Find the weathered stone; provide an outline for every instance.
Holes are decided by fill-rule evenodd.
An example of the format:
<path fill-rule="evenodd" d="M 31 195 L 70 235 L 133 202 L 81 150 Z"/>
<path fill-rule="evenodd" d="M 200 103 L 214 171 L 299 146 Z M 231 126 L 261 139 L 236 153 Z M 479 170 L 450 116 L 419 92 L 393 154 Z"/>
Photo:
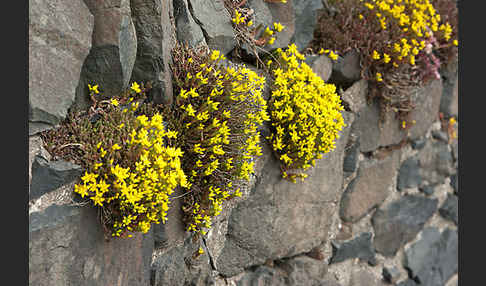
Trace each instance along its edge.
<path fill-rule="evenodd" d="M 348 52 L 344 56 L 339 56 L 337 60 L 333 65 L 333 70 L 329 81 L 338 85 L 347 87 L 351 86 L 355 82 L 362 78 L 361 77 L 360 56 L 358 50 L 353 50 Z"/>
<path fill-rule="evenodd" d="M 326 82 L 327 82 L 330 77 L 332 70 L 332 62 L 330 58 L 329 58 L 325 55 L 321 55 L 319 56 L 308 56 L 306 57 L 306 61 L 307 63 L 311 62 L 310 66 L 312 67 L 312 70 Z"/>
<path fill-rule="evenodd" d="M 458 180 L 458 176 L 459 175 L 455 174 L 454 175 L 450 177 L 450 185 L 453 187 L 455 195 L 456 193 L 457 195 L 459 191 Z"/>
<path fill-rule="evenodd" d="M 236 46 L 236 39 L 232 27 L 231 16 L 225 7 L 222 0 L 188 0 L 190 9 L 195 20 L 200 26 L 205 36 L 206 42 L 210 49 L 215 49 L 220 50 L 223 54 L 227 54 Z"/>
<path fill-rule="evenodd" d="M 422 285 L 438 286 L 443 285 L 458 271 L 458 235 L 456 230 L 446 229 L 441 233 L 435 228 L 430 227 L 423 230 L 421 239 L 405 250 L 405 256 L 404 265 L 409 271 L 411 277 Z"/>
<path fill-rule="evenodd" d="M 448 197 L 439 210 L 440 215 L 445 218 L 452 221 L 457 225 L 458 223 L 458 197 L 454 195 L 448 195 Z"/>
<path fill-rule="evenodd" d="M 452 117 L 457 117 L 458 113 L 458 62 L 459 61 L 455 60 L 443 68 L 441 71 L 443 83 L 443 91 L 440 104 L 440 110 L 447 118 Z"/>
<path fill-rule="evenodd" d="M 262 35 L 265 27 L 273 28 L 273 23 L 278 22 L 284 26 L 283 30 L 275 35 L 276 40 L 272 45 L 266 44 L 260 48 L 262 48 L 267 52 L 277 48 L 284 48 L 288 46 L 291 41 L 291 39 L 295 32 L 295 17 L 293 0 L 290 0 L 285 3 L 272 3 L 261 0 L 247 0 L 248 6 L 254 13 L 253 20 L 254 24 L 253 27 L 258 27 L 260 24 L 263 27 L 256 36 L 258 40 Z M 246 43 L 242 45 L 243 49 L 250 53 L 254 53 L 249 48 Z M 258 50 L 256 52 L 263 54 L 264 53 Z"/>
<path fill-rule="evenodd" d="M 419 191 L 420 191 L 425 194 L 429 196 L 430 196 L 431 194 L 432 196 L 435 191 L 435 185 L 424 185 L 426 186 L 421 186 L 419 187 Z"/>
<path fill-rule="evenodd" d="M 397 286 L 416 286 L 418 285 L 415 281 L 411 279 L 406 279 L 408 280 L 405 280 L 397 284 Z"/>
<path fill-rule="evenodd" d="M 173 46 L 173 36 L 175 33 L 175 27 L 171 24 L 172 12 L 172 1 L 144 0 L 131 0 L 132 19 L 135 27 L 137 39 L 137 54 L 132 73 L 131 81 L 142 82 L 152 82 L 152 88 L 148 94 L 155 102 L 167 104 L 171 103 L 173 99 L 172 78 L 170 67 L 172 61 L 171 50 Z"/>
<path fill-rule="evenodd" d="M 340 208 L 340 216 L 344 221 L 355 222 L 359 220 L 374 208 L 380 205 L 388 196 L 390 192 L 389 188 L 393 181 L 400 158 L 400 152 L 396 152 L 382 160 L 365 161 L 361 163 L 357 175 L 349 184 L 342 196 Z"/>
<path fill-rule="evenodd" d="M 336 143 L 336 149 L 325 155 L 323 159 L 318 160 L 316 166 L 310 169 L 306 181 L 295 184 L 281 178 L 279 163 L 270 151 L 268 146 L 264 146 L 264 155 L 256 162 L 263 168 L 257 177 L 257 181 L 248 199 L 242 202 L 234 209 L 229 217 L 227 239 L 219 257 L 215 261 L 216 268 L 223 276 L 232 276 L 243 271 L 247 267 L 262 263 L 268 259 L 277 259 L 307 252 L 327 239 L 327 235 L 330 227 L 332 214 L 336 209 L 337 205 L 333 203 L 339 198 L 342 185 L 342 170 L 343 152 L 350 128 L 345 128 Z M 352 120 L 352 114 L 344 112 L 345 122 L 349 124 Z"/>
<path fill-rule="evenodd" d="M 412 148 L 416 150 L 421 149 L 424 147 L 427 141 L 427 139 L 423 137 L 422 137 L 415 140 L 411 140 L 411 144 Z"/>
<path fill-rule="evenodd" d="M 454 164 L 451 152 L 449 150 L 447 143 L 440 141 L 432 141 L 430 140 L 421 151 L 417 155 L 419 167 L 420 176 L 425 180 L 432 184 L 442 183 L 445 179 L 447 177 L 455 173 L 456 169 L 454 168 Z"/>
<path fill-rule="evenodd" d="M 74 101 L 76 88 L 78 84 L 83 63 L 91 47 L 91 38 L 94 20 L 84 1 L 78 0 L 68 2 L 62 1 L 46 1 L 34 0 L 29 2 L 29 120 L 29 135 L 34 134 L 53 127 L 65 118 L 68 110 Z"/>
<path fill-rule="evenodd" d="M 363 108 L 365 107 L 367 103 L 366 98 L 367 100 L 368 88 L 368 80 L 362 79 L 352 84 L 347 90 L 346 88 L 345 92 L 341 95 L 342 101 L 346 104 L 350 111 L 357 113 Z"/>
<path fill-rule="evenodd" d="M 236 282 L 236 286 L 263 286 L 282 285 L 286 285 L 284 277 L 281 270 L 266 266 L 258 266 L 253 272 L 246 272 L 241 279 Z"/>
<path fill-rule="evenodd" d="M 152 286 L 178 285 L 211 285 L 206 282 L 210 276 L 210 263 L 208 254 L 201 240 L 194 242 L 192 237 L 188 237 L 182 244 L 175 246 L 160 254 L 154 259 L 152 266 Z M 202 255 L 198 253 L 199 247 L 202 247 L 204 252 Z"/>
<path fill-rule="evenodd" d="M 32 164 L 32 180 L 30 186 L 29 200 L 35 199 L 50 191 L 52 191 L 64 185 L 66 185 L 78 179 L 82 174 L 82 170 L 81 166 L 65 161 L 60 160 L 58 161 L 47 161 L 43 156 L 36 156 Z"/>
<path fill-rule="evenodd" d="M 422 183 L 422 179 L 419 168 L 419 161 L 416 157 L 412 157 L 405 160 L 400 167 L 397 179 L 397 189 L 400 190 L 417 187 Z"/>
<path fill-rule="evenodd" d="M 413 97 L 416 97 L 415 107 L 410 113 L 410 119 L 415 120 L 415 124 L 410 127 L 409 132 L 409 137 L 412 139 L 416 139 L 424 135 L 428 131 L 430 127 L 435 121 L 439 119 L 439 107 L 443 89 L 441 80 L 434 80 L 424 86 L 418 89 Z"/>
<path fill-rule="evenodd" d="M 400 277 L 400 272 L 397 267 L 394 266 L 390 267 L 385 267 L 387 266 L 383 267 L 382 273 L 384 280 L 390 283 L 396 283 Z"/>
<path fill-rule="evenodd" d="M 290 259 L 285 259 L 277 264 L 279 268 L 283 269 L 285 271 L 286 275 L 285 274 L 286 285 L 306 286 L 307 285 L 319 285 L 320 281 L 324 280 L 327 273 L 327 265 L 321 261 L 311 258 L 307 256 L 298 256 Z"/>
<path fill-rule="evenodd" d="M 448 137 L 447 133 L 441 130 L 433 130 L 431 133 L 433 138 L 444 142 L 448 142 Z"/>
<path fill-rule="evenodd" d="M 181 207 L 182 204 L 180 199 L 171 199 L 170 207 L 167 213 L 167 220 L 165 224 L 154 224 L 153 229 L 155 245 L 156 248 L 169 248 L 175 245 L 182 243 L 187 236 L 187 233 L 185 229 L 182 221 L 183 215 Z M 176 197 L 182 194 L 181 189 L 177 189 L 173 194 L 172 197 Z"/>
<path fill-rule="evenodd" d="M 173 2 L 174 16 L 176 28 L 176 33 L 178 42 L 185 44 L 191 47 L 196 47 L 200 45 L 206 45 L 205 38 L 200 26 L 195 22 L 191 12 L 189 8 L 187 0 L 174 0 Z"/>
<path fill-rule="evenodd" d="M 402 197 L 395 201 L 385 208 L 381 208 L 376 211 L 372 218 L 372 223 L 375 231 L 374 244 L 376 251 L 387 257 L 394 256 L 400 247 L 412 240 L 423 227 L 425 223 L 435 212 L 437 208 L 438 200 L 414 195 L 408 195 Z"/>
<path fill-rule="evenodd" d="M 384 114 L 385 117 L 383 123 L 380 119 L 380 110 L 378 105 L 375 101 L 370 104 L 365 105 L 358 114 L 351 131 L 360 138 L 360 146 L 361 152 L 370 152 L 380 147 L 398 144 L 404 139 L 406 135 L 402 130 L 398 128 L 399 124 L 393 112 L 388 112 Z"/>
<path fill-rule="evenodd" d="M 77 207 L 65 205 L 52 205 L 43 211 L 32 213 L 29 217 L 29 285 L 43 286 L 50 285 L 123 285 L 129 286 L 138 285 L 150 285 L 150 265 L 152 257 L 153 245 L 152 231 L 146 234 L 134 234 L 132 238 L 117 238 L 109 241 L 105 240 L 104 234 L 96 209 L 85 207 Z"/>
<path fill-rule="evenodd" d="M 43 148 L 43 140 L 38 136 L 32 136 L 30 137 L 29 138 L 29 194 L 30 192 L 30 188 L 32 177 L 32 165 L 36 156 L 40 156 L 47 160 L 47 161 L 51 159 L 51 157 L 49 153 Z"/>
<path fill-rule="evenodd" d="M 137 40 L 134 26 L 131 16 L 130 2 L 127 0 L 84 0 L 94 17 L 93 41 L 91 50 L 84 63 L 81 74 L 81 79 L 76 91 L 76 101 L 72 108 L 78 110 L 86 109 L 91 103 L 88 84 L 94 85 L 98 83 L 100 92 L 100 98 L 109 98 L 120 95 L 128 86 L 136 56 L 137 46 Z"/>
<path fill-rule="evenodd" d="M 343 162 L 343 170 L 345 175 L 347 175 L 353 173 L 357 170 L 358 165 L 358 161 L 360 152 L 359 139 L 347 145 L 345 152 L 345 156 Z"/>
<path fill-rule="evenodd" d="M 333 255 L 330 260 L 329 264 L 337 263 L 353 258 L 358 258 L 364 261 L 367 261 L 371 265 L 376 265 L 375 251 L 373 247 L 372 240 L 372 235 L 370 232 L 362 233 L 362 234 L 354 239 L 346 242 L 340 243 L 332 242 L 333 250 Z"/>
<path fill-rule="evenodd" d="M 349 286 L 375 286 L 382 285 L 378 279 L 371 273 L 370 272 L 363 269 L 354 269 L 356 270 L 351 270 L 351 275 L 350 279 Z"/>
<path fill-rule="evenodd" d="M 294 13 L 295 25 L 295 31 L 293 37 L 291 38 L 291 42 L 296 44 L 297 48 L 300 50 L 305 50 L 313 38 L 318 16 L 318 10 L 323 8 L 322 0 L 293 0 Z"/>

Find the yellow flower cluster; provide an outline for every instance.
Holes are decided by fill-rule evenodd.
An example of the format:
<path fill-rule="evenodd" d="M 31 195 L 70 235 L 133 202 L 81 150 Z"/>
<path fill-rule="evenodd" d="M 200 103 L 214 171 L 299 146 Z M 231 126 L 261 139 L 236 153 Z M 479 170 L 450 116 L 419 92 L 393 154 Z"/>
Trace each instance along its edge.
<path fill-rule="evenodd" d="M 165 223 L 169 204 L 169 197 L 177 186 L 187 187 L 186 177 L 181 167 L 181 158 L 183 154 L 180 148 L 168 147 L 168 140 L 177 136 L 177 132 L 164 129 L 162 116 L 157 113 L 149 118 L 145 115 L 141 115 L 135 118 L 135 108 L 130 108 L 128 116 L 132 116 L 133 122 L 129 123 L 131 127 L 126 131 L 127 139 L 109 146 L 109 141 L 101 141 L 96 145 L 94 155 L 97 159 L 93 166 L 89 166 L 80 183 L 76 184 L 74 192 L 91 200 L 95 206 L 103 207 L 105 213 L 109 213 L 111 217 L 105 218 L 114 237 L 118 237 L 130 232 L 141 232 L 146 233 L 150 228 L 152 223 Z M 118 109 L 111 109 L 114 117 L 124 113 Z M 134 161 L 128 161 L 123 159 L 126 154 L 132 154 Z M 125 122 L 117 126 L 121 129 L 127 128 Z M 118 102 L 112 106 L 118 106 Z"/>
<path fill-rule="evenodd" d="M 285 51 L 277 48 L 277 56 L 280 65 L 274 65 L 273 74 L 272 94 L 269 104 L 270 114 L 274 131 L 269 137 L 271 143 L 283 166 L 283 177 L 294 181 L 298 177 L 304 179 L 307 174 L 294 172 L 289 174 L 288 170 L 297 169 L 305 170 L 315 165 L 315 159 L 320 159 L 324 153 L 329 152 L 335 148 L 335 141 L 339 136 L 338 132 L 345 126 L 341 112 L 344 108 L 333 84 L 327 84 L 303 61 L 306 57 L 299 53 L 295 44 L 291 44 Z"/>
<path fill-rule="evenodd" d="M 269 118 L 266 109 L 266 103 L 262 96 L 265 79 L 244 66 L 224 66 L 220 61 L 226 59 L 216 49 L 200 61 L 192 60 L 188 68 L 190 75 L 195 74 L 190 79 L 186 78 L 179 88 L 176 104 L 173 126 L 180 126 L 180 135 L 186 160 L 183 166 L 184 171 L 188 176 L 187 192 L 192 194 L 191 204 L 186 209 L 190 208 L 189 215 L 188 230 L 197 233 L 206 234 L 206 229 L 211 226 L 211 218 L 221 213 L 223 201 L 241 195 L 239 188 L 232 184 L 238 180 L 248 180 L 253 172 L 254 163 L 253 158 L 262 154 L 259 134 L 257 130 L 260 125 Z"/>
<path fill-rule="evenodd" d="M 425 0 L 369 0 L 367 1 L 361 1 L 363 6 L 375 15 L 380 24 L 382 30 L 386 30 L 393 26 L 397 27 L 402 36 L 400 39 L 391 39 L 388 45 L 389 49 L 379 52 L 374 49 L 371 58 L 378 61 L 381 57 L 385 64 L 391 63 L 394 67 L 398 67 L 401 63 L 408 63 L 415 66 L 417 55 L 426 48 L 426 44 L 431 37 L 442 38 L 447 42 L 451 39 L 452 29 L 449 23 L 441 23 L 441 17 L 432 4 L 433 1 Z M 361 13 L 360 19 L 364 18 Z"/>
<path fill-rule="evenodd" d="M 328 55 L 331 59 L 336 61 L 338 58 L 338 53 L 334 51 L 328 50 L 330 49 L 325 49 L 321 48 L 318 53 L 320 54 L 324 54 L 324 53 Z"/>

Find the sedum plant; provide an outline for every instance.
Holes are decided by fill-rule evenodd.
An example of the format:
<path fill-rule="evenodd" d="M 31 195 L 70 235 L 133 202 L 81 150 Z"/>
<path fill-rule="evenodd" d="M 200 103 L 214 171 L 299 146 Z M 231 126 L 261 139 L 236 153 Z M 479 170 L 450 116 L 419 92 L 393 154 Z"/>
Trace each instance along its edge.
<path fill-rule="evenodd" d="M 340 98 L 336 93 L 336 87 L 332 84 L 327 84 L 303 61 L 306 57 L 299 53 L 295 44 L 291 44 L 286 50 L 277 49 L 276 54 L 277 61 L 270 64 L 270 69 L 273 76 L 271 98 L 269 102 L 269 110 L 272 123 L 273 131 L 269 138 L 273 148 L 282 165 L 282 173 L 283 177 L 295 182 L 297 177 L 303 180 L 308 176 L 303 171 L 315 165 L 315 159 L 320 159 L 326 153 L 332 151 L 335 147 L 335 141 L 339 136 L 338 132 L 345 126 L 341 112 L 343 108 Z"/>
<path fill-rule="evenodd" d="M 171 128 L 178 131 L 178 145 L 184 153 L 182 167 L 187 176 L 188 184 L 185 188 L 183 208 L 188 231 L 204 235 L 211 224 L 212 218 L 221 213 L 223 202 L 232 198 L 241 196 L 241 183 L 249 180 L 254 170 L 254 158 L 262 154 L 258 129 L 263 122 L 269 119 L 266 110 L 266 103 L 262 96 L 265 79 L 244 66 L 232 66 L 223 64 L 225 57 L 215 50 L 210 53 L 203 49 L 194 50 L 182 46 L 173 50 L 174 63 L 173 72 L 176 84 L 174 106 L 168 111 L 171 115 L 169 122 Z"/>
<path fill-rule="evenodd" d="M 352 49 L 357 49 L 361 57 L 362 76 L 369 81 L 371 88 L 369 97 L 379 99 L 383 111 L 394 110 L 402 120 L 408 121 L 407 114 L 413 109 L 415 104 L 410 91 L 434 78 L 439 78 L 439 69 L 442 63 L 446 62 L 457 56 L 457 10 L 456 1 L 446 0 L 338 0 L 331 3 L 336 12 L 334 16 L 323 14 L 319 21 L 319 26 L 316 30 L 312 46 L 316 49 L 326 47 L 334 49 L 340 54 L 344 54 Z"/>
<path fill-rule="evenodd" d="M 164 126 L 162 115 L 149 105 L 135 99 L 143 97 L 145 90 L 134 82 L 130 91 L 117 98 L 109 100 L 97 101 L 99 94 L 98 85 L 90 86 L 90 96 L 95 103 L 87 114 L 71 114 L 60 128 L 47 132 L 45 142 L 51 142 L 47 147 L 50 152 L 64 158 L 74 160 L 86 169 L 85 174 L 75 186 L 74 192 L 100 209 L 103 226 L 112 237 L 131 237 L 133 232 L 147 233 L 153 223 L 165 223 L 169 204 L 169 197 L 178 186 L 187 186 L 186 177 L 181 167 L 182 151 L 171 144 L 177 135 L 176 131 L 169 130 Z"/>

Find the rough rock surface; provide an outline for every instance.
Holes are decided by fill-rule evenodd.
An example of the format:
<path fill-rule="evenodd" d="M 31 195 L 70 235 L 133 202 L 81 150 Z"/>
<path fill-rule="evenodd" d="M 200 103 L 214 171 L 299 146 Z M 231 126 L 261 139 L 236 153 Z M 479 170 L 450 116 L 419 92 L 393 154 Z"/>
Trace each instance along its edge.
<path fill-rule="evenodd" d="M 288 0 L 287 3 L 272 3 L 261 0 L 247 0 L 248 7 L 254 11 L 253 23 L 254 22 L 253 28 L 259 25 L 272 27 L 274 22 L 278 22 L 285 26 L 281 32 L 277 33 L 275 42 L 271 45 L 265 44 L 262 48 L 266 51 L 270 51 L 277 48 L 286 48 L 291 41 L 291 39 L 295 32 L 295 17 L 293 0 Z M 258 39 L 262 34 L 264 29 L 261 29 L 256 38 Z M 248 51 L 249 49 L 247 45 L 243 43 L 242 48 Z"/>
<path fill-rule="evenodd" d="M 323 82 L 327 82 L 332 72 L 332 60 L 328 57 L 326 55 L 322 55 L 318 56 L 314 55 L 315 56 L 307 56 L 306 58 L 306 62 L 311 66 L 313 71 L 325 81 Z"/>
<path fill-rule="evenodd" d="M 64 119 L 75 98 L 75 89 L 78 84 L 83 63 L 91 47 L 91 39 L 94 19 L 83 0 L 76 0 L 68 2 L 62 1 L 47 1 L 35 0 L 29 2 L 29 118 L 29 135 L 51 128 Z"/>
<path fill-rule="evenodd" d="M 297 48 L 300 50 L 304 50 L 313 39 L 314 30 L 317 24 L 318 10 L 322 9 L 323 5 L 321 0 L 292 0 L 293 4 L 294 12 L 295 26 L 295 30 L 294 34 L 291 39 L 291 42 L 296 44 Z"/>
<path fill-rule="evenodd" d="M 99 217 L 95 208 L 69 206 L 65 205 L 53 205 L 43 211 L 32 213 L 29 217 L 29 285 L 43 286 L 50 285 L 119 285 L 131 286 L 136 285 L 149 285 L 150 279 L 150 266 L 153 248 L 153 238 L 151 232 L 145 235 L 136 234 L 131 238 L 106 241 L 104 237 L 103 230 L 99 222 Z"/>
<path fill-rule="evenodd" d="M 118 95 L 128 87 L 137 52 L 137 39 L 135 30 L 131 15 L 130 1 L 126 0 L 113 0 L 109 1 L 91 0 L 84 0 L 94 17 L 94 25 L 92 39 L 92 47 L 89 54 L 84 62 L 81 76 L 82 78 L 77 88 L 76 101 L 76 109 L 85 109 L 90 101 L 88 97 L 89 91 L 88 84 L 94 85 L 98 83 L 100 92 L 104 98 L 110 98 Z"/>
<path fill-rule="evenodd" d="M 201 240 L 194 242 L 192 237 L 189 237 L 180 245 L 171 248 L 165 252 L 158 255 L 152 263 L 152 278 L 151 285 L 154 286 L 177 285 L 209 285 L 210 273 L 210 263 L 206 248 L 202 247 L 205 253 L 201 254 L 198 253 L 199 248 L 202 244 Z"/>
<path fill-rule="evenodd" d="M 152 81 L 152 88 L 148 95 L 157 103 L 171 103 L 173 98 L 171 71 L 169 67 L 172 61 L 171 52 L 175 31 L 175 27 L 171 24 L 172 10 L 172 1 L 144 0 L 131 0 L 132 18 L 135 26 L 137 41 L 137 54 L 132 73 L 131 81 L 143 82 Z"/>
<path fill-rule="evenodd" d="M 409 129 L 409 134 L 408 136 L 412 139 L 416 139 L 424 135 L 432 124 L 434 122 L 439 119 L 439 108 L 442 94 L 443 90 L 442 80 L 433 80 L 425 86 L 418 89 L 414 97 L 416 97 L 415 108 L 410 112 L 410 116 L 411 120 L 415 120 L 415 124 Z"/>
<path fill-rule="evenodd" d="M 453 221 L 457 226 L 459 217 L 458 210 L 458 197 L 454 195 L 449 195 L 439 210 L 440 215 L 445 218 L 452 221 Z"/>
<path fill-rule="evenodd" d="M 196 23 L 189 8 L 188 4 L 188 0 L 174 0 L 173 3 L 175 24 L 176 26 L 176 33 L 178 42 L 185 44 L 191 47 L 195 47 L 201 45 L 206 45 L 205 38 L 200 26 Z"/>
<path fill-rule="evenodd" d="M 382 160 L 375 160 L 361 163 L 356 177 L 351 181 L 343 194 L 341 199 L 340 214 L 341 218 L 345 221 L 356 222 L 368 213 L 372 209 L 382 203 L 388 196 L 390 192 L 389 188 L 393 181 L 394 175 L 399 162 L 400 152 L 396 151 L 391 155 Z"/>
<path fill-rule="evenodd" d="M 29 194 L 30 192 L 30 188 L 32 177 L 32 165 L 34 161 L 34 159 L 38 156 L 40 156 L 47 160 L 50 160 L 51 158 L 50 154 L 43 148 L 43 140 L 38 136 L 30 136 L 29 139 L 29 167 L 28 165 L 29 171 Z"/>
<path fill-rule="evenodd" d="M 383 267 L 383 271 L 382 272 L 384 280 L 390 283 L 396 283 L 400 277 L 400 272 L 397 267 L 391 266 L 393 267 Z"/>
<path fill-rule="evenodd" d="M 358 50 L 354 50 L 347 52 L 344 56 L 339 56 L 337 60 L 333 65 L 333 70 L 331 75 L 330 82 L 347 88 L 357 81 L 362 78 L 361 77 L 360 56 Z"/>
<path fill-rule="evenodd" d="M 295 184 L 281 178 L 278 162 L 266 147 L 262 161 L 263 168 L 249 198 L 238 205 L 233 211 L 229 219 L 227 239 L 221 254 L 215 262 L 217 270 L 225 276 L 232 276 L 240 272 L 247 267 L 262 263 L 268 259 L 275 259 L 289 256 L 308 251 L 325 240 L 331 223 L 329 219 L 336 208 L 342 185 L 342 172 L 343 150 L 347 139 L 349 128 L 344 128 L 336 144 L 336 149 L 317 161 L 316 166 L 308 171 L 309 177 L 303 182 L 299 182 L 299 192 L 295 191 Z M 352 119 L 351 114 L 346 113 L 345 122 L 349 123 Z M 325 178 L 325 183 L 321 180 Z"/>
<path fill-rule="evenodd" d="M 358 258 L 369 263 L 369 264 L 374 265 L 376 264 L 375 251 L 372 242 L 372 234 L 368 232 L 362 234 L 354 239 L 342 243 L 332 242 L 333 250 L 333 255 L 329 263 L 331 264 L 341 262 L 353 258 Z"/>
<path fill-rule="evenodd" d="M 166 248 L 170 246 L 175 245 L 182 243 L 187 236 L 186 230 L 182 221 L 183 214 L 181 208 L 182 204 L 180 199 L 172 199 L 170 205 L 170 207 L 167 213 L 167 220 L 165 224 L 161 224 L 163 223 L 153 225 L 154 240 L 156 248 Z M 180 189 L 178 189 L 173 193 L 172 197 L 178 196 L 182 194 Z"/>
<path fill-rule="evenodd" d="M 206 42 L 210 48 L 220 50 L 223 54 L 227 54 L 235 47 L 236 43 L 235 37 L 232 26 L 231 16 L 225 7 L 222 0 L 188 0 L 194 19 L 200 26 L 205 37 Z"/>
<path fill-rule="evenodd" d="M 456 230 L 446 229 L 441 233 L 435 228 L 425 228 L 422 233 L 421 239 L 405 250 L 405 257 L 404 266 L 409 269 L 412 278 L 418 281 L 420 285 L 426 285 L 435 286 L 444 285 L 458 270 L 458 235 Z"/>
<path fill-rule="evenodd" d="M 432 184 L 440 183 L 444 181 L 446 177 L 450 176 L 456 172 L 454 165 L 452 154 L 449 150 L 447 143 L 440 141 L 428 141 L 427 143 L 417 156 L 419 167 L 420 176 L 426 181 Z"/>
<path fill-rule="evenodd" d="M 60 187 L 68 184 L 78 179 L 82 174 L 82 170 L 81 166 L 63 160 L 53 161 L 49 161 L 41 156 L 36 156 L 32 164 L 32 180 L 30 186 L 29 200 L 35 199 L 50 191 L 52 191 Z"/>
<path fill-rule="evenodd" d="M 365 270 L 357 269 L 359 270 L 352 270 L 351 278 L 350 281 L 349 286 L 374 286 L 385 285 L 382 283 L 380 283 L 376 277 L 371 273 Z"/>
<path fill-rule="evenodd" d="M 386 256 L 394 256 L 400 247 L 414 238 L 419 232 L 427 221 L 434 213 L 437 209 L 438 200 L 415 195 L 408 195 L 402 197 L 395 201 L 385 208 L 381 208 L 376 211 L 372 219 L 373 226 L 375 231 L 374 244 L 376 251 Z"/>
<path fill-rule="evenodd" d="M 457 117 L 458 115 L 458 61 L 456 60 L 448 65 L 441 71 L 443 83 L 443 93 L 441 98 L 440 107 L 440 111 L 447 117 Z"/>
<path fill-rule="evenodd" d="M 352 128 L 353 129 L 352 133 L 360 137 L 360 146 L 361 152 L 370 152 L 380 147 L 398 144 L 406 137 L 406 133 L 401 130 L 393 112 L 386 112 L 383 123 L 380 119 L 380 110 L 376 102 L 372 102 L 371 104 L 366 104 L 357 114 L 357 116 Z"/>
<path fill-rule="evenodd" d="M 397 181 L 397 186 L 398 190 L 402 190 L 406 188 L 411 188 L 420 186 L 422 182 L 422 177 L 420 173 L 419 165 L 419 161 L 415 156 L 404 161 L 400 167 L 398 176 Z"/>
<path fill-rule="evenodd" d="M 351 112 L 357 113 L 366 106 L 367 102 L 366 100 L 368 92 L 368 82 L 364 79 L 362 79 L 352 84 L 349 88 L 345 90 L 341 97 L 344 103 Z"/>

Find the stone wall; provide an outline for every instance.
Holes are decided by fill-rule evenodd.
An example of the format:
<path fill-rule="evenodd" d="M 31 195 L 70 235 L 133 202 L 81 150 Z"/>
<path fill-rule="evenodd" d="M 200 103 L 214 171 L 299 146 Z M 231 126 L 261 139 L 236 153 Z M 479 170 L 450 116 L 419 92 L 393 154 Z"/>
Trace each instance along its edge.
<path fill-rule="evenodd" d="M 73 183 L 82 171 L 77 165 L 54 158 L 44 150 L 39 132 L 56 126 L 66 115 L 69 109 L 83 109 L 89 105 L 86 90 L 87 84 L 96 80 L 108 97 L 127 87 L 130 81 L 152 81 L 154 85 L 151 96 L 156 101 L 168 103 L 173 99 L 170 72 L 170 50 L 176 40 L 194 46 L 200 44 L 219 49 L 229 55 L 236 44 L 228 12 L 221 1 L 187 0 L 83 0 L 74 0 L 67 6 L 61 1 L 30 0 L 29 8 L 29 285 L 330 285 L 457 285 L 458 259 L 458 139 L 450 137 L 439 115 L 440 111 L 446 118 L 457 116 L 458 88 L 457 61 L 441 70 L 442 77 L 415 91 L 419 103 L 412 115 L 415 125 L 405 131 L 398 128 L 399 122 L 391 115 L 381 124 L 377 105 L 366 101 L 368 83 L 358 77 L 356 59 L 352 52 L 334 63 L 325 56 L 310 56 L 307 60 L 324 80 L 348 86 L 340 95 L 347 109 L 343 114 L 347 125 L 336 144 L 336 149 L 319 160 L 305 181 L 294 184 L 281 179 L 277 161 L 265 144 L 263 156 L 257 159 L 256 172 L 242 198 L 229 202 L 205 238 L 195 242 L 183 227 L 177 200 L 172 203 L 168 224 L 154 227 L 145 235 L 139 234 L 130 239 L 105 240 L 96 209 L 79 204 L 72 193 Z M 288 27 L 274 45 L 282 47 L 293 41 L 303 47 L 311 41 L 318 10 L 324 8 L 320 0 L 287 0 L 287 4 L 269 3 L 262 0 L 248 0 L 246 5 L 257 13 L 259 20 L 266 24 L 279 21 Z M 199 245 L 203 245 L 204 254 L 196 255 Z"/>

